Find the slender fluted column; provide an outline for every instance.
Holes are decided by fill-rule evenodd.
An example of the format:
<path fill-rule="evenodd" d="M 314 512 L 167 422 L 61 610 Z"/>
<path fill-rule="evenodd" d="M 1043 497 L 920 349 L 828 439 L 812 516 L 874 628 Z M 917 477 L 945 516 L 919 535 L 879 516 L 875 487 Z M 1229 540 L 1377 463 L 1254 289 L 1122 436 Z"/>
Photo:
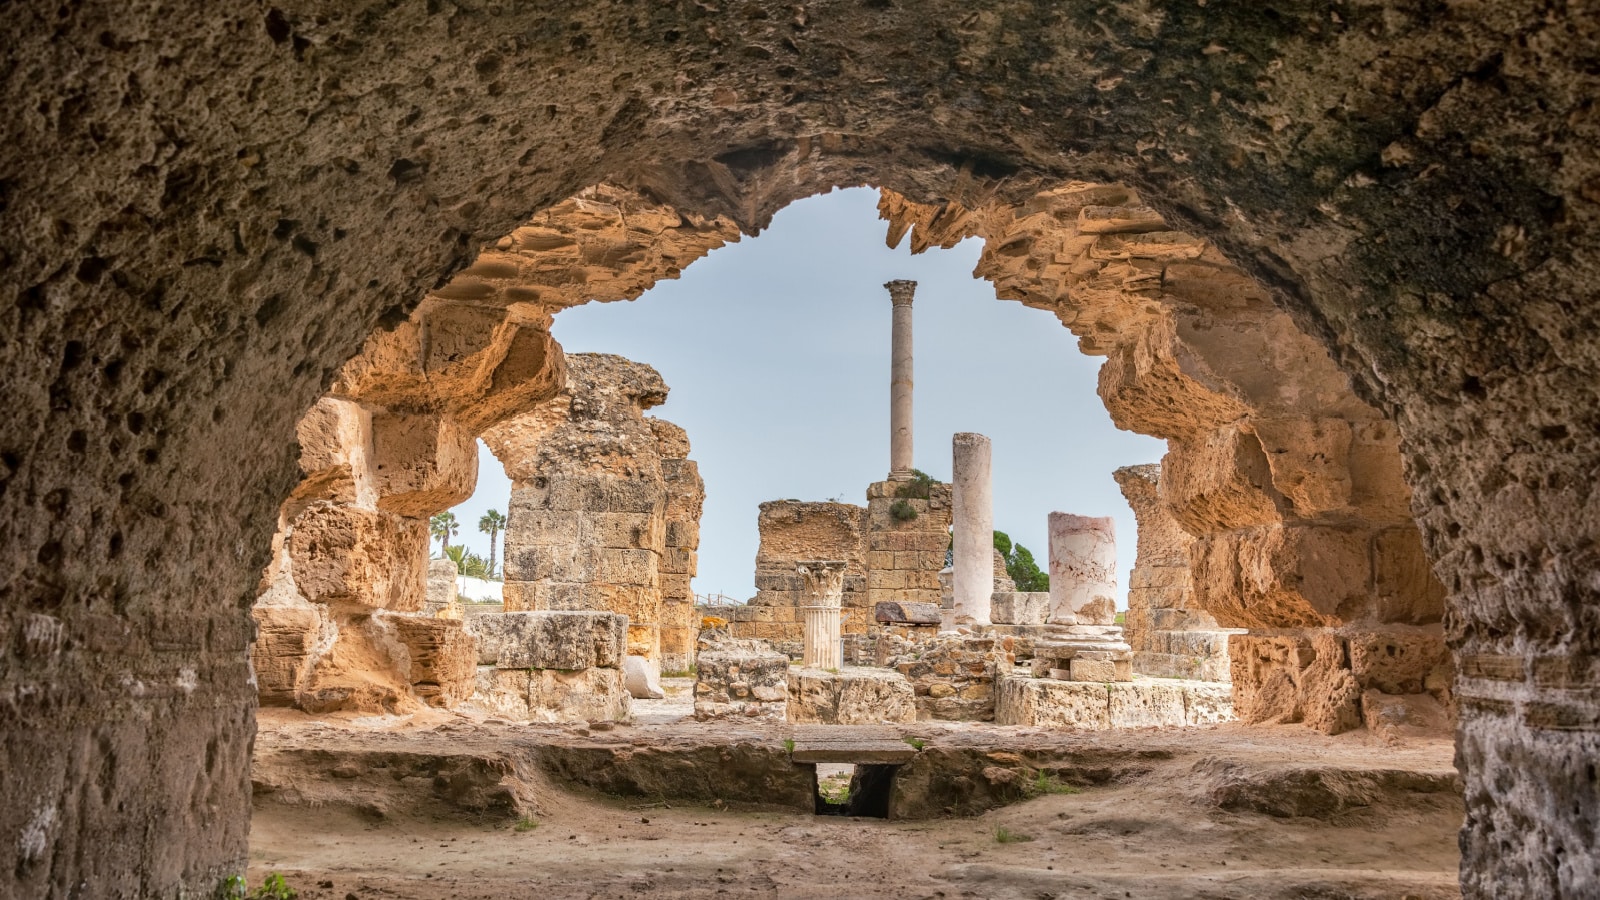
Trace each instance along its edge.
<path fill-rule="evenodd" d="M 953 569 L 954 623 L 960 625 L 988 625 L 991 621 L 991 598 L 994 591 L 994 554 L 990 440 L 979 433 L 956 433 L 953 438 Z"/>
<path fill-rule="evenodd" d="M 891 366 L 891 463 L 889 479 L 897 481 L 908 480 L 912 477 L 913 459 L 913 332 L 912 303 L 917 281 L 896 280 L 885 283 L 893 303 Z"/>
<path fill-rule="evenodd" d="M 1115 620 L 1117 587 L 1114 519 L 1107 517 L 1085 517 L 1062 512 L 1050 512 L 1048 519 L 1049 542 L 1050 622 L 1060 624 L 1111 625 Z"/>
<path fill-rule="evenodd" d="M 803 579 L 806 602 L 804 608 L 804 639 L 803 666 L 837 670 L 842 667 L 841 621 L 842 586 L 846 567 L 845 561 L 819 560 L 800 563 L 796 569 Z"/>

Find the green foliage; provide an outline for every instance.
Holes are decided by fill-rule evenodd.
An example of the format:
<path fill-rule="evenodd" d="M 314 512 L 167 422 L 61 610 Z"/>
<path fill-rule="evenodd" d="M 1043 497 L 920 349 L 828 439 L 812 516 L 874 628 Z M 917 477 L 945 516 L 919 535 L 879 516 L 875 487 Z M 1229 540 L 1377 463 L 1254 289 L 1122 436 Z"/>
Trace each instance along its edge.
<path fill-rule="evenodd" d="M 443 552 L 444 558 L 449 559 L 456 564 L 458 574 L 487 580 L 489 576 L 489 570 L 487 562 L 480 556 L 467 552 L 464 545 L 454 545 L 445 547 Z"/>
<path fill-rule="evenodd" d="M 836 774 L 820 779 L 818 783 L 818 793 L 825 802 L 831 805 L 840 806 L 847 804 L 850 796 L 850 777 L 842 774 Z"/>
<path fill-rule="evenodd" d="M 441 558 L 444 557 L 449 546 L 449 541 L 459 530 L 459 525 L 453 513 L 443 512 L 431 516 L 429 522 L 430 536 L 441 540 Z"/>
<path fill-rule="evenodd" d="M 899 485 L 894 495 L 899 498 L 916 499 L 930 499 L 934 487 L 941 483 L 929 475 L 917 469 L 912 469 L 912 479 Z"/>
<path fill-rule="evenodd" d="M 783 743 L 786 751 L 787 752 L 792 754 L 795 747 L 795 741 L 791 738 L 785 739 Z"/>
<path fill-rule="evenodd" d="M 922 750 L 926 743 L 923 739 L 913 737 L 907 737 L 903 740 L 916 750 Z"/>
<path fill-rule="evenodd" d="M 1079 793 L 1079 788 L 1058 780 L 1057 777 L 1041 770 L 1033 781 L 1027 783 L 1024 789 L 1025 795 L 1029 797 L 1048 795 L 1069 795 Z"/>
<path fill-rule="evenodd" d="M 920 513 L 906 500 L 902 499 L 897 499 L 890 507 L 889 511 L 894 518 L 898 521 L 910 521 L 916 519 Z"/>
<path fill-rule="evenodd" d="M 299 893 L 289 886 L 281 874 L 274 872 L 267 875 L 261 886 L 251 892 L 244 877 L 240 875 L 229 876 L 217 888 L 213 895 L 216 900 L 295 900 Z"/>
<path fill-rule="evenodd" d="M 522 817 L 513 827 L 514 831 L 520 833 L 531 831 L 539 827 L 540 822 L 530 817 Z"/>
<path fill-rule="evenodd" d="M 1048 574 L 1040 569 L 1030 551 L 1019 543 L 1014 543 L 1005 532 L 994 531 L 994 545 L 1005 561 L 1007 573 L 1016 585 L 1016 589 L 1021 592 L 1044 592 L 1049 590 L 1049 581 Z"/>
<path fill-rule="evenodd" d="M 997 530 L 993 532 L 993 542 L 995 547 L 1003 557 L 1007 558 L 1011 555 L 1013 544 L 1007 533 Z"/>
<path fill-rule="evenodd" d="M 1034 840 L 1032 836 L 1019 832 L 1012 831 L 1004 826 L 1000 826 L 995 829 L 994 838 L 996 842 L 1004 844 L 1026 842 L 1030 842 Z"/>

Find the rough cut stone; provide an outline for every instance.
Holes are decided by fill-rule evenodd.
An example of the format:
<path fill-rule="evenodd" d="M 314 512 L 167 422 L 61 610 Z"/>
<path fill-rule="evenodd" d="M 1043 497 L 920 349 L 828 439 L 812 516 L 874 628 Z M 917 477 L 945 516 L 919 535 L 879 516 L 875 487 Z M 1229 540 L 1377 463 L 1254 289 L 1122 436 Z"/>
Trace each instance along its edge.
<path fill-rule="evenodd" d="M 875 604 L 875 621 L 882 624 L 899 624 L 936 625 L 940 623 L 940 612 L 937 604 L 905 602 L 886 601 Z"/>
<path fill-rule="evenodd" d="M 905 677 L 894 671 L 851 667 L 835 672 L 809 667 L 790 667 L 787 673 L 787 721 L 797 724 L 853 725 L 907 723 L 918 721 L 913 686 Z"/>
<path fill-rule="evenodd" d="M 539 612 L 507 612 L 469 617 L 465 628 L 478 639 L 477 663 L 507 669 L 553 669 L 575 671 L 591 668 L 617 668 L 622 665 L 627 617 L 599 611 L 543 611 Z"/>
<path fill-rule="evenodd" d="M 695 688 L 695 718 L 702 720 L 724 718 L 746 718 L 770 722 L 784 722 L 787 697 L 787 676 L 790 661 L 788 656 L 774 651 L 760 640 L 732 639 L 717 642 L 702 648 L 697 658 L 697 678 Z"/>
<path fill-rule="evenodd" d="M 998 681 L 995 720 L 997 724 L 1088 730 L 1120 728 L 1206 725 L 1233 720 L 1231 692 L 1228 685 L 1208 682 L 1168 680 L 1105 684 L 1008 675 Z"/>
<path fill-rule="evenodd" d="M 449 708 L 467 699 L 473 694 L 477 659 L 477 640 L 465 630 L 461 621 L 420 616 L 390 616 L 389 620 L 407 650 L 409 680 L 414 694 L 429 706 Z"/>
<path fill-rule="evenodd" d="M 1050 602 L 1049 592 L 1016 592 L 997 592 L 991 596 L 992 621 L 996 624 L 1015 625 L 1044 625 L 1048 615 Z"/>
<path fill-rule="evenodd" d="M 477 670 L 472 702 L 487 712 L 521 721 L 550 723 L 604 721 L 627 721 L 630 709 L 630 697 L 625 687 L 623 670 L 615 668 L 593 668 L 575 671 L 548 669 L 505 669 L 481 665 Z"/>

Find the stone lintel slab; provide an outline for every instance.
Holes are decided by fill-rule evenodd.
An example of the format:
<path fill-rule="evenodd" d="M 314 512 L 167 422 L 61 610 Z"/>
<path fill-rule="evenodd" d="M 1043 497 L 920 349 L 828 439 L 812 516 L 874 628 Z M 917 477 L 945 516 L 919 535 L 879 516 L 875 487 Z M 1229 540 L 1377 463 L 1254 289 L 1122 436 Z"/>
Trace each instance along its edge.
<path fill-rule="evenodd" d="M 792 731 L 793 748 L 790 758 L 796 763 L 882 764 L 900 764 L 909 761 L 918 751 L 899 737 L 899 732 L 891 727 L 872 725 L 798 725 Z"/>

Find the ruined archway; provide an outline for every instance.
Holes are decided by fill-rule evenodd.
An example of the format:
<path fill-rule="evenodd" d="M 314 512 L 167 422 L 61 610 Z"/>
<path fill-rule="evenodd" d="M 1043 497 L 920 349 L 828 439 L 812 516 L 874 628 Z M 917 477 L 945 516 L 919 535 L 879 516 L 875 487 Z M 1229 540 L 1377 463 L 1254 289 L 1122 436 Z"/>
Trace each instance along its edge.
<path fill-rule="evenodd" d="M 1592 879 L 1594 715 L 1596 393 L 1595 196 L 1590 22 L 1569 11 L 1302 8 L 1225 16 L 1207 8 L 1032 10 L 947 4 L 810 11 L 755 3 L 737 12 L 588 6 L 497 14 L 419 4 L 377 14 L 32 6 L 21 9 L 4 82 L 22 115 L 0 159 L 10 296 L 1 354 L 16 398 L 0 449 L 0 535 L 8 557 L 0 614 L 8 639 L 3 691 L 16 711 L 2 733 L 12 777 L 5 780 L 7 876 L 25 887 L 135 883 L 147 894 L 206 888 L 241 861 L 250 725 L 245 612 L 282 499 L 294 484 L 293 426 L 374 326 L 402 324 L 409 306 L 493 238 L 582 186 L 612 179 L 683 209 L 753 227 L 782 203 L 830 184 L 875 181 L 919 203 L 1015 204 L 1068 177 L 1132 184 L 1177 227 L 1211 240 L 1264 286 L 1399 430 L 1424 541 L 1449 597 L 1469 813 L 1463 837 L 1465 887 L 1484 896 L 1514 884 L 1549 895 Z"/>

